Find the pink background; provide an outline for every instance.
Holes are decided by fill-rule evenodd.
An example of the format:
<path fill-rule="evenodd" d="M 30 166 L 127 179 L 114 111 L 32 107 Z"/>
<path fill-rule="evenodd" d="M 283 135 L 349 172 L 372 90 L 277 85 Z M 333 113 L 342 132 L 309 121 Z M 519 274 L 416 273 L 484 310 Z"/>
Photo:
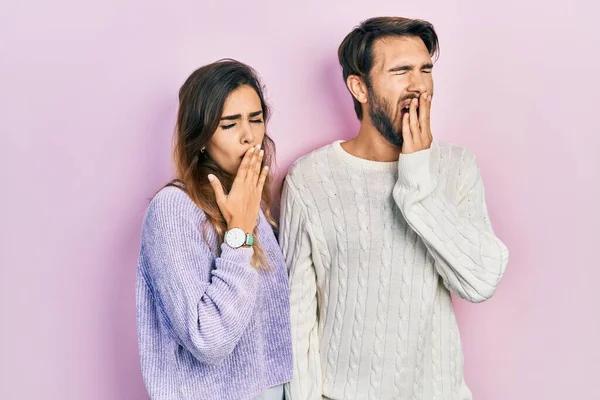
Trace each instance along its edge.
<path fill-rule="evenodd" d="M 178 87 L 195 67 L 222 57 L 233 57 L 255 66 L 263 76 L 274 111 L 270 128 L 278 145 L 280 175 L 299 156 L 337 138 L 350 138 L 358 128 L 336 59 L 336 49 L 343 36 L 361 20 L 374 15 L 401 15 L 430 19 L 439 31 L 442 53 L 435 72 L 437 94 L 434 103 L 434 137 L 470 147 L 478 155 L 495 229 L 511 249 L 511 261 L 501 288 L 491 301 L 477 306 L 457 301 L 469 383 L 477 400 L 599 399 L 600 315 L 597 293 L 600 271 L 596 249 L 600 222 L 598 107 L 600 103 L 598 6 L 569 1 L 513 0 L 492 3 L 476 0 L 424 2 L 372 1 L 309 1 L 294 5 L 281 1 L 170 1 L 77 1 L 3 0 L 0 16 L 0 235 L 0 314 L 0 399 L 97 400 L 146 398 L 139 370 L 136 336 L 134 287 L 141 218 L 151 195 L 171 175 L 170 147 Z"/>

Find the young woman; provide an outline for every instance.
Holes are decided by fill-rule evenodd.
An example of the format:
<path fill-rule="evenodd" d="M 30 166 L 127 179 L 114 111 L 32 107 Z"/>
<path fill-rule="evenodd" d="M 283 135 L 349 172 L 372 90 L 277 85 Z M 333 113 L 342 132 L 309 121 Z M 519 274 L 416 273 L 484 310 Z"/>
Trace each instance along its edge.
<path fill-rule="evenodd" d="M 137 315 L 139 348 L 145 385 L 151 399 L 244 399 L 279 400 L 283 398 L 283 385 L 292 377 L 292 360 L 287 273 L 284 260 L 273 232 L 274 222 L 270 214 L 269 165 L 275 154 L 274 143 L 265 132 L 269 112 L 258 77 L 250 67 L 234 60 L 223 60 L 200 68 L 189 77 L 180 90 L 175 149 L 176 179 L 157 193 L 150 203 L 143 222 L 141 248 L 137 273 Z"/>

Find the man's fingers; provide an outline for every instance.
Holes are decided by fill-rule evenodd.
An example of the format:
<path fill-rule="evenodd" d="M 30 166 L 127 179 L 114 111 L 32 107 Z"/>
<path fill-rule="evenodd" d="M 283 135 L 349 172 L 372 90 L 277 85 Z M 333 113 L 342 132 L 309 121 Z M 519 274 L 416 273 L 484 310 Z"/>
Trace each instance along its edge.
<path fill-rule="evenodd" d="M 409 112 L 409 120 L 410 130 L 412 134 L 412 138 L 416 147 L 420 146 L 421 140 L 421 134 L 418 119 L 417 109 L 418 105 L 418 100 L 414 98 L 411 102 Z"/>
<path fill-rule="evenodd" d="M 409 123 L 409 114 L 405 113 L 402 118 L 402 133 L 403 139 L 402 152 L 412 152 L 413 144 L 412 136 Z"/>
<path fill-rule="evenodd" d="M 419 103 L 419 122 L 421 137 L 421 141 L 424 143 L 430 142 L 431 140 L 430 117 L 431 101 L 431 95 L 428 93 L 424 93 L 420 96 Z"/>

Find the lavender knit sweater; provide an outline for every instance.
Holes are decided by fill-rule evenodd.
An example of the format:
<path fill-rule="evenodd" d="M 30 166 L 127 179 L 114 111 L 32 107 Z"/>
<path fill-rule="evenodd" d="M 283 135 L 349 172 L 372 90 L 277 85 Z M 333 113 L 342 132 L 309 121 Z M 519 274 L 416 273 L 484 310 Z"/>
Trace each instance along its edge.
<path fill-rule="evenodd" d="M 137 319 L 139 347 L 143 377 L 148 393 L 153 400 L 190 399 L 234 399 L 238 400 L 253 399 L 270 387 L 288 382 L 292 375 L 292 353 L 289 314 L 288 283 L 285 263 L 272 229 L 261 212 L 259 220 L 258 236 L 267 258 L 270 270 L 257 270 L 249 264 L 254 251 L 250 248 L 232 249 L 225 245 L 221 245 L 221 254 L 217 256 L 217 242 L 213 231 L 204 238 L 202 228 L 205 215 L 184 192 L 177 188 L 167 187 L 159 192 L 150 203 L 143 222 L 141 248 L 137 273 Z"/>

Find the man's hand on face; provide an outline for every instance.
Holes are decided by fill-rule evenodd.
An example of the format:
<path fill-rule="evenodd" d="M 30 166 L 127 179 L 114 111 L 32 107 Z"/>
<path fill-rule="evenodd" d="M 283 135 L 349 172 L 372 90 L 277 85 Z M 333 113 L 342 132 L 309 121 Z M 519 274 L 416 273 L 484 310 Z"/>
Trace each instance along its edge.
<path fill-rule="evenodd" d="M 409 113 L 404 114 L 402 121 L 402 128 L 403 142 L 401 154 L 409 154 L 430 148 L 432 141 L 432 136 L 430 126 L 431 95 L 425 92 L 421 94 L 419 98 L 411 101 Z M 419 110 L 417 113 L 417 106 Z"/>

